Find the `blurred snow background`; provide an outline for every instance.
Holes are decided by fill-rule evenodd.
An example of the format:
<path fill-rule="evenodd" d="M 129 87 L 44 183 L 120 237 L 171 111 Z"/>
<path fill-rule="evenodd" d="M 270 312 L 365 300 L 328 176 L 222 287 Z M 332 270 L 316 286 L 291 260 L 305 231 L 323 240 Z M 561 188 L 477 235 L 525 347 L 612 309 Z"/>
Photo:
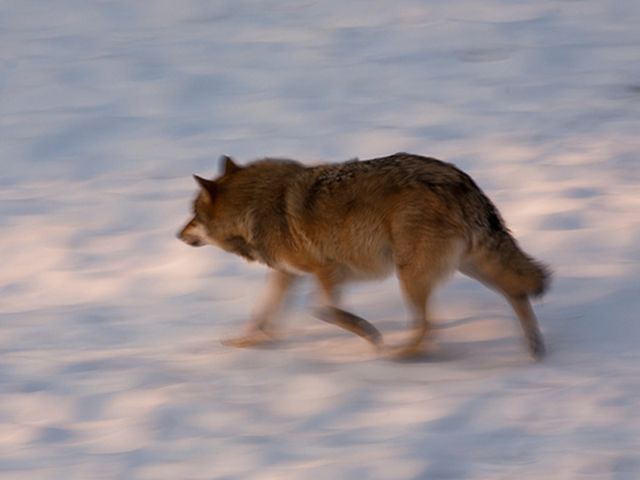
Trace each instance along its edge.
<path fill-rule="evenodd" d="M 237 479 L 594 479 L 640 479 L 640 249 L 640 3 L 631 0 L 449 1 L 78 1 L 0 1 L 0 478 L 12 479 Z M 289 338 L 275 349 L 233 350 L 217 341 L 241 328 L 262 285 L 264 270 L 212 249 L 190 249 L 173 238 L 187 216 L 195 187 L 189 174 L 215 175 L 219 154 L 231 154 L 241 162 L 268 155 L 293 157 L 309 163 L 386 155 L 401 150 L 439 157 L 467 170 L 495 201 L 527 251 L 554 266 L 557 278 L 551 292 L 536 308 L 551 354 L 541 365 L 529 362 L 510 311 L 502 299 L 469 280 L 455 278 L 435 298 L 438 346 L 432 360 L 406 364 L 377 359 L 364 342 L 310 317 L 304 307 L 313 285 L 302 284 L 283 323 Z M 394 280 L 350 287 L 345 304 L 380 327 L 391 341 L 401 337 L 406 315 Z"/>

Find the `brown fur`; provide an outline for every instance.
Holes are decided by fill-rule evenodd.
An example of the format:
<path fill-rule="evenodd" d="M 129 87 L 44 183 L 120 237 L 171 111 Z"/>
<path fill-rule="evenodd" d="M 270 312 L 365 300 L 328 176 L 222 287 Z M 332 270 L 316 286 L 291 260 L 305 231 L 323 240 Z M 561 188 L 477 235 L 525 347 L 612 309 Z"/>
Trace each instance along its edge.
<path fill-rule="evenodd" d="M 194 217 L 178 236 L 195 247 L 209 242 L 249 260 L 263 263 L 275 270 L 270 283 L 271 293 L 255 317 L 246 335 L 229 343 L 243 346 L 261 341 L 289 286 L 298 274 L 310 273 L 318 280 L 323 305 L 317 316 L 358 334 L 380 347 L 380 333 L 367 321 L 337 308 L 340 285 L 348 280 L 384 277 L 395 270 L 405 297 L 415 320 L 415 330 L 410 341 L 399 354 L 413 354 L 419 351 L 430 327 L 427 315 L 427 302 L 433 289 L 457 269 L 503 294 L 511 304 L 520 320 L 532 354 L 538 359 L 544 352 L 543 342 L 528 297 L 542 294 L 548 286 L 549 270 L 522 251 L 508 230 L 496 208 L 469 176 L 452 165 L 439 160 L 403 153 L 382 158 L 308 167 L 289 160 L 264 159 L 242 167 L 223 156 L 224 174 L 214 181 L 196 177 L 202 188 L 194 203 Z"/>

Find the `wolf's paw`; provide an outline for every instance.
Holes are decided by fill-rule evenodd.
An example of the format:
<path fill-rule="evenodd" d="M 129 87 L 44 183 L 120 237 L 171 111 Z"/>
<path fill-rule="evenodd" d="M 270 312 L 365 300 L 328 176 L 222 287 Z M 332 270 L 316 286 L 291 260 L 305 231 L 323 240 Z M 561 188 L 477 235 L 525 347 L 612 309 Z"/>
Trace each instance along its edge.
<path fill-rule="evenodd" d="M 221 340 L 222 345 L 240 348 L 248 348 L 273 343 L 277 340 L 274 337 L 262 331 L 256 331 L 241 336 L 229 338 Z"/>
<path fill-rule="evenodd" d="M 423 359 L 427 356 L 427 351 L 425 345 L 405 345 L 407 346 L 393 347 L 389 348 L 385 353 L 384 357 L 392 361 L 407 362 Z"/>
<path fill-rule="evenodd" d="M 527 339 L 528 348 L 530 353 L 534 360 L 539 361 L 543 359 L 546 354 L 546 349 L 544 341 L 541 335 L 536 335 Z"/>

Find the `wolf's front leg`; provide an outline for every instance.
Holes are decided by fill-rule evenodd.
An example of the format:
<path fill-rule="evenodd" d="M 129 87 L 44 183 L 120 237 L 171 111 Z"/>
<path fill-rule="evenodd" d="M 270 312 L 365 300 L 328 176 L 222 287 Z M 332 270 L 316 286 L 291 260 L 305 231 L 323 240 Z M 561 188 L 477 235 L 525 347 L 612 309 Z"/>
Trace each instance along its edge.
<path fill-rule="evenodd" d="M 262 298 L 257 307 L 250 321 L 245 328 L 245 333 L 237 337 L 228 339 L 221 341 L 224 345 L 237 347 L 241 348 L 255 346 L 267 342 L 273 341 L 274 337 L 271 326 L 273 319 L 278 313 L 285 297 L 290 287 L 298 276 L 283 271 L 275 270 L 268 275 L 267 281 L 267 285 Z"/>
<path fill-rule="evenodd" d="M 336 306 L 338 299 L 338 282 L 334 276 L 329 273 L 321 273 L 316 275 L 320 289 L 321 305 L 315 312 L 316 317 L 328 323 L 334 324 L 359 336 L 370 342 L 378 350 L 382 349 L 383 341 L 382 336 L 378 329 L 366 320 L 351 313 L 341 309 Z"/>

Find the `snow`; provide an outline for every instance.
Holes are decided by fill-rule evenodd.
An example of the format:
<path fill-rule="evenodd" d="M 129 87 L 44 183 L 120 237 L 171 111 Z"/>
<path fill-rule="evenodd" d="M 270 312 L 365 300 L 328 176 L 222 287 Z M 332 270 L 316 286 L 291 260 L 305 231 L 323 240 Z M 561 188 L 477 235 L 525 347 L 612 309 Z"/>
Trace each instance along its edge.
<path fill-rule="evenodd" d="M 640 479 L 640 298 L 640 29 L 640 2 L 611 0 L 471 1 L 181 1 L 100 2 L 25 0 L 4 3 L 0 15 L 0 406 L 0 479 L 469 479 Z M 296 291 L 282 324 L 287 338 L 276 347 L 237 351 L 218 342 L 241 329 L 263 284 L 264 269 L 214 249 L 191 249 L 174 238 L 187 216 L 195 185 L 190 174 L 215 175 L 219 154 L 231 154 L 242 163 L 263 156 L 286 156 L 310 162 L 379 156 L 407 150 L 446 159 L 468 171 L 495 201 L 527 252 L 553 265 L 556 280 L 550 293 L 535 306 L 550 352 L 541 364 L 531 363 L 506 302 L 476 283 L 458 276 L 437 294 L 433 311 L 438 328 L 434 354 L 419 362 L 394 362 L 379 358 L 364 341 L 311 318 L 306 308 L 314 286 L 304 282 Z M 349 287 L 344 305 L 377 324 L 391 344 L 404 338 L 405 311 L 394 279 Z"/>

